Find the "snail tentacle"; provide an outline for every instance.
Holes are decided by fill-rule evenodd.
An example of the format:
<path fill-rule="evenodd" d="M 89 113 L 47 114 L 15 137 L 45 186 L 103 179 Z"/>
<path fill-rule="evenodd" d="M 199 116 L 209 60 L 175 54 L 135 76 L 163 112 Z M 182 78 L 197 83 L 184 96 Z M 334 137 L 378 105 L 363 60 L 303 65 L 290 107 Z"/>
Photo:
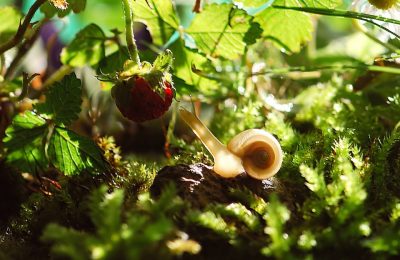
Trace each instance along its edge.
<path fill-rule="evenodd" d="M 244 172 L 241 159 L 237 156 L 229 151 L 211 132 L 201 121 L 197 116 L 183 108 L 180 108 L 179 110 L 181 118 L 190 126 L 193 131 L 202 142 L 214 158 L 214 171 L 223 177 L 228 178 L 234 177 L 243 172 Z"/>

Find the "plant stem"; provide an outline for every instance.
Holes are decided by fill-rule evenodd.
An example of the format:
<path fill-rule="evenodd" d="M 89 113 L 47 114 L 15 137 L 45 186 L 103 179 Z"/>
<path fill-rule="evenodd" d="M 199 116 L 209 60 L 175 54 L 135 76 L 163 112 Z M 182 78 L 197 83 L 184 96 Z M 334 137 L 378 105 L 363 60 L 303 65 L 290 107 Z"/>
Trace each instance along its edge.
<path fill-rule="evenodd" d="M 391 31 L 384 26 L 374 21 L 375 20 L 383 21 L 383 22 L 396 24 L 400 25 L 400 20 L 393 19 L 389 18 L 367 14 L 350 11 L 339 10 L 320 8 L 301 7 L 291 6 L 282 6 L 274 5 L 271 7 L 278 9 L 286 9 L 290 10 L 299 11 L 316 14 L 329 16 L 344 17 L 356 19 L 365 21 L 372 24 L 393 35 L 400 40 L 400 35 L 396 34 L 396 33 Z"/>
<path fill-rule="evenodd" d="M 21 93 L 18 98 L 18 102 L 19 101 L 25 98 L 28 94 L 28 90 L 31 82 L 35 77 L 41 75 L 37 73 L 36 73 L 30 76 L 25 72 L 23 72 L 22 75 L 23 76 L 22 89 Z"/>
<path fill-rule="evenodd" d="M 8 41 L 0 46 L 0 55 L 1 55 L 8 50 L 12 48 L 18 44 L 22 41 L 25 33 L 29 27 L 30 26 L 31 20 L 38 9 L 39 9 L 41 5 L 45 3 L 48 0 L 36 0 L 29 10 L 25 17 L 23 22 L 19 26 L 17 31 L 13 38 Z"/>
<path fill-rule="evenodd" d="M 133 62 L 139 66 L 141 65 L 137 47 L 134 36 L 133 27 L 133 10 L 132 6 L 130 2 L 132 0 L 122 0 L 124 12 L 125 19 L 126 35 L 127 46 L 130 57 Z"/>
<path fill-rule="evenodd" d="M 331 16 L 345 17 L 350 18 L 364 20 L 368 21 L 373 20 L 377 20 L 389 23 L 396 24 L 400 25 L 400 20 L 388 18 L 385 17 L 368 14 L 351 11 L 320 8 L 304 7 L 290 6 L 286 6 L 272 5 L 273 8 L 280 9 L 285 9 L 297 11 L 301 11 L 309 13 L 324 15 Z"/>
<path fill-rule="evenodd" d="M 298 67 L 278 68 L 265 70 L 260 72 L 248 74 L 248 77 L 259 75 L 272 74 L 286 74 L 290 72 L 306 72 L 324 70 L 332 70 L 339 71 L 349 69 L 360 69 L 372 71 L 389 73 L 396 74 L 400 74 L 400 68 L 380 66 L 362 64 L 358 65 L 341 65 L 319 66 L 312 66 L 308 67 L 302 66 Z"/>

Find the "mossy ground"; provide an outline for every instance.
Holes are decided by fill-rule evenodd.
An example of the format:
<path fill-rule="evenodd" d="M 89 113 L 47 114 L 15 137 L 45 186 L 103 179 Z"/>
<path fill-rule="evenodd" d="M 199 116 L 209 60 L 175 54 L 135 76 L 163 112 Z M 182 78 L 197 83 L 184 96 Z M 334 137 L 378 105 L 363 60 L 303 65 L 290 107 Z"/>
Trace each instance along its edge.
<path fill-rule="evenodd" d="M 204 258 L 211 259 L 223 256 L 234 258 L 261 257 L 285 258 L 388 258 L 400 254 L 400 135 L 398 128 L 400 112 L 399 86 L 371 87 L 356 92 L 338 76 L 298 91 L 287 102 L 292 108 L 287 112 L 280 112 L 253 95 L 214 107 L 217 111 L 211 122 L 211 130 L 224 142 L 239 132 L 249 128 L 262 128 L 276 135 L 280 141 L 285 154 L 283 165 L 276 178 L 292 196 L 294 207 L 289 208 L 273 194 L 267 202 L 248 190 L 226 190 L 237 202 L 228 204 L 212 203 L 202 210 L 191 206 L 191 202 L 177 196 L 174 187 L 167 188 L 158 199 L 151 199 L 148 190 L 156 173 L 162 166 L 183 163 L 211 163 L 210 157 L 198 141 L 191 142 L 172 136 L 170 140 L 171 159 L 158 163 L 138 160 L 134 158 L 119 160 L 112 140 L 104 141 L 103 148 L 108 151 L 107 157 L 116 170 L 111 174 L 93 176 L 88 173 L 75 177 L 57 177 L 61 190 L 49 186 L 50 196 L 30 190 L 18 173 L 1 164 L 1 211 L 0 258 L 19 259 L 69 258 L 74 259 L 127 259 Z"/>

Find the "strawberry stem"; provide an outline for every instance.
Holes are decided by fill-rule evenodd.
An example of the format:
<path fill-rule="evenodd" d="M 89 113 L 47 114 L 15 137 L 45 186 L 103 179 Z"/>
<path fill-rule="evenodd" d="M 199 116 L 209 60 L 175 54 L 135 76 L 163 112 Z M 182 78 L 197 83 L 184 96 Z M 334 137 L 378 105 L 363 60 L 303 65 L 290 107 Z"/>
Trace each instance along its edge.
<path fill-rule="evenodd" d="M 132 6 L 130 2 L 132 0 L 122 0 L 124 11 L 125 20 L 126 32 L 126 36 L 127 46 L 130 57 L 130 59 L 134 62 L 139 66 L 141 65 L 137 47 L 134 36 L 133 27 L 133 18 L 134 14 Z"/>

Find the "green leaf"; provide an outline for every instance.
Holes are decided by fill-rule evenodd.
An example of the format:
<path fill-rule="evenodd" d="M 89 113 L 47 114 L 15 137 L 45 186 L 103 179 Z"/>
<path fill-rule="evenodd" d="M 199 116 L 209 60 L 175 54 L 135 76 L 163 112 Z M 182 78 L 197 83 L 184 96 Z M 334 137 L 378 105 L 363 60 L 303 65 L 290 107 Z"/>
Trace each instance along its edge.
<path fill-rule="evenodd" d="M 233 59 L 237 58 L 244 53 L 246 46 L 255 42 L 255 40 L 261 35 L 261 30 L 258 24 L 252 22 L 252 17 L 243 10 L 237 8 L 230 4 L 213 5 L 207 5 L 202 12 L 196 15 L 191 25 L 186 31 L 195 41 L 198 48 L 203 52 L 212 56 L 221 56 L 228 59 Z"/>
<path fill-rule="evenodd" d="M 173 55 L 171 51 L 169 50 L 165 50 L 164 52 L 158 55 L 156 59 L 153 63 L 153 70 L 163 71 L 168 71 L 171 66 L 172 66 L 173 60 Z"/>
<path fill-rule="evenodd" d="M 124 67 L 124 63 L 128 60 L 129 60 L 129 56 L 127 48 L 122 48 L 117 51 L 107 56 L 101 60 L 97 69 L 97 74 L 101 76 L 101 75 L 114 74 L 115 72 L 122 71 Z"/>
<path fill-rule="evenodd" d="M 342 4 L 343 1 L 341 0 L 300 0 L 301 4 L 302 2 L 304 6 L 311 7 L 327 8 L 330 9 L 334 8 Z"/>
<path fill-rule="evenodd" d="M 76 119 L 80 111 L 81 99 L 81 81 L 73 74 L 67 76 L 60 82 L 55 83 L 47 92 L 46 97 L 46 103 L 34 106 L 38 114 L 31 111 L 26 112 L 22 115 L 17 115 L 14 119 L 12 124 L 6 131 L 6 136 L 4 139 L 5 146 L 8 150 L 7 160 L 22 171 L 35 172 L 39 169 L 48 167 L 49 162 L 66 175 L 70 175 L 77 174 L 84 170 L 91 170 L 95 172 L 107 170 L 109 165 L 103 160 L 102 151 L 92 140 L 78 135 L 62 127 Z M 48 121 L 43 118 L 53 119 Z"/>
<path fill-rule="evenodd" d="M 46 102 L 35 106 L 37 112 L 45 116 L 45 117 L 53 119 L 56 124 L 62 124 L 69 125 L 73 121 L 78 118 L 78 115 L 81 109 L 81 101 L 82 103 L 81 94 L 82 90 L 81 85 L 81 81 L 77 79 L 74 73 L 64 77 L 61 82 L 56 82 L 46 93 Z"/>
<path fill-rule="evenodd" d="M 132 2 L 133 9 L 135 12 L 135 21 L 143 23 L 147 26 L 153 39 L 153 43 L 157 45 L 162 45 L 166 43 L 170 38 L 174 32 L 178 29 L 179 25 L 179 21 L 175 13 L 174 8 L 170 0 L 137 0 Z"/>
<path fill-rule="evenodd" d="M 208 59 L 202 55 L 184 46 L 183 40 L 176 40 L 174 44 L 170 46 L 171 50 L 174 54 L 174 61 L 173 65 L 174 69 L 174 75 L 182 79 L 186 84 L 195 86 L 197 90 L 203 92 L 201 93 L 205 95 L 212 94 L 218 87 L 218 82 L 201 77 L 192 71 L 192 66 L 193 64 L 196 68 L 205 70 L 209 69 L 211 65 Z M 182 94 L 183 90 L 179 86 L 175 84 L 179 93 Z"/>
<path fill-rule="evenodd" d="M 275 9 L 270 7 L 257 14 L 254 20 L 259 23 L 264 31 L 262 35 L 268 39 L 272 40 L 279 48 L 283 48 L 289 52 L 296 52 L 300 51 L 302 45 L 310 40 L 313 29 L 312 23 L 309 15 L 301 12 L 297 12 L 289 10 Z M 300 6 L 296 0 L 278 0 L 274 2 L 275 5 L 290 6 Z"/>
<path fill-rule="evenodd" d="M 298 3 L 300 3 L 302 6 L 313 7 L 334 8 L 342 4 L 343 0 L 299 0 Z M 234 0 L 235 3 L 237 3 L 241 4 L 246 7 L 259 7 L 264 4 L 268 4 L 269 1 L 263 0 Z M 272 3 L 277 5 L 277 2 Z"/>
<path fill-rule="evenodd" d="M 76 35 L 74 40 L 65 48 L 63 50 L 61 54 L 61 61 L 65 64 L 75 67 L 80 67 L 88 64 L 92 66 L 98 64 L 101 59 L 105 57 L 105 49 L 104 42 L 106 38 L 104 33 L 99 26 L 93 24 L 89 24 Z"/>
<path fill-rule="evenodd" d="M 240 3 L 244 5 L 242 6 L 249 7 L 258 7 L 268 2 L 265 0 L 236 0 L 233 2 L 238 3 Z"/>
<path fill-rule="evenodd" d="M 42 140 L 47 128 L 46 121 L 31 111 L 28 111 L 23 114 L 15 116 L 13 120 L 12 125 L 7 128 L 5 138 L 3 139 L 4 145 L 7 150 L 7 161 L 18 168 L 19 170 L 33 173 L 40 169 L 47 167 L 48 163 L 44 153 L 44 149 L 42 149 Z"/>
<path fill-rule="evenodd" d="M 104 171 L 109 168 L 103 158 L 101 149 L 91 140 L 85 137 L 80 136 L 73 132 L 64 128 L 56 126 L 49 141 L 47 153 L 50 160 L 54 166 L 66 175 L 75 175 L 80 173 L 81 171 L 86 170 L 94 172 Z"/>
<path fill-rule="evenodd" d="M 0 7 L 0 44 L 2 44 L 6 42 L 12 38 L 15 34 L 17 31 L 21 17 L 21 16 L 20 12 L 16 9 L 12 7 L 8 6 L 4 7 Z"/>

